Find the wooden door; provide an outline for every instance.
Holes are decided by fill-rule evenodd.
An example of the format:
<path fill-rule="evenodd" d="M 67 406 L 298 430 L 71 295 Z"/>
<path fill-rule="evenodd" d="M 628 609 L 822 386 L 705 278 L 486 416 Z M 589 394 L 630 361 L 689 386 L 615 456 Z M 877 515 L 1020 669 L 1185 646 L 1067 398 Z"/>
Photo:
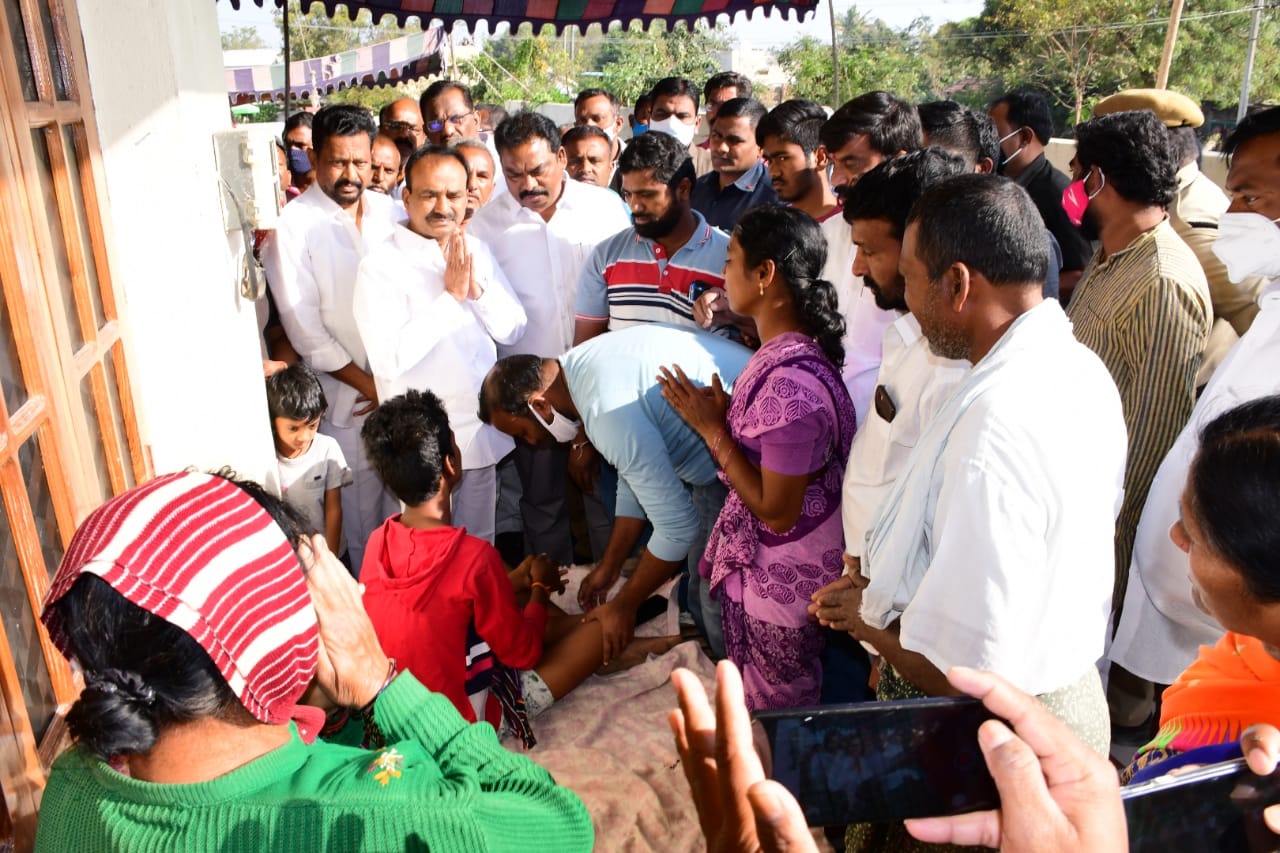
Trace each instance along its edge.
<path fill-rule="evenodd" d="M 129 353 L 112 279 L 101 156 L 76 9 L 72 0 L 0 0 L 0 209 L 0 383 L 0 778 L 4 795 L 0 818 L 0 848 L 7 836 L 19 851 L 32 845 L 39 799 L 50 762 L 64 743 L 62 713 L 78 692 L 75 679 L 37 621 L 42 599 L 77 522 L 103 500 L 150 476 L 150 462 L 139 436 L 129 376 Z"/>

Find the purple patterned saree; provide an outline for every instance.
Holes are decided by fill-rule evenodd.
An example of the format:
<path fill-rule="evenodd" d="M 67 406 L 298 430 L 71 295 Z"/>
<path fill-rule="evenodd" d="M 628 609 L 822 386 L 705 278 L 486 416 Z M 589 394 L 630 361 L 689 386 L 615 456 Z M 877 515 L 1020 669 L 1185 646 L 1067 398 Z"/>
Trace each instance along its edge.
<path fill-rule="evenodd" d="M 839 373 L 811 337 L 795 332 L 774 337 L 751 358 L 735 385 L 725 424 L 740 453 L 756 466 L 787 475 L 811 475 L 797 524 L 785 533 L 776 534 L 752 514 L 732 487 L 710 536 L 700 569 L 721 605 L 726 651 L 743 674 L 748 707 L 753 711 L 796 707 L 820 701 L 822 630 L 807 618 L 806 608 L 812 593 L 841 575 L 843 546 L 840 511 L 841 485 L 856 425 L 854 408 Z"/>

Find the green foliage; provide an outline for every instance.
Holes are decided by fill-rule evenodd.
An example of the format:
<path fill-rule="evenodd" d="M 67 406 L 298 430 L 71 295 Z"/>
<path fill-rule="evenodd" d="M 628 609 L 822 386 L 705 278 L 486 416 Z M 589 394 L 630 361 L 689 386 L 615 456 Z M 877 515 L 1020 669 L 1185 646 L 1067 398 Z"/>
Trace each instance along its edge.
<path fill-rule="evenodd" d="M 720 70 L 714 54 L 732 47 L 732 39 L 727 32 L 709 27 L 700 21 L 692 30 L 679 23 L 670 32 L 660 23 L 655 22 L 647 32 L 641 30 L 638 24 L 629 29 L 616 26 L 609 30 L 596 60 L 596 69 L 604 75 L 595 84 L 615 94 L 624 105 L 630 105 L 659 79 L 669 76 L 683 76 L 700 85 L 708 77 Z"/>
<path fill-rule="evenodd" d="M 331 20 L 320 3 L 311 3 L 307 12 L 303 14 L 300 0 L 289 0 L 289 28 L 290 56 L 293 61 L 331 55 L 367 45 L 390 40 L 421 29 L 420 24 L 415 20 L 409 22 L 402 30 L 392 17 L 385 17 L 376 24 L 368 10 L 361 11 L 354 21 L 349 17 L 347 7 L 341 6 Z M 276 26 L 283 31 L 283 14 L 277 11 L 275 15 Z"/>
<path fill-rule="evenodd" d="M 223 50 L 260 49 L 268 48 L 269 46 L 255 27 L 250 25 L 235 27 L 221 34 L 221 46 Z"/>
<path fill-rule="evenodd" d="M 462 76 L 471 79 L 473 99 L 478 102 L 505 103 L 509 101 L 521 101 L 531 106 L 549 103 L 570 101 L 578 89 L 572 68 L 573 60 L 563 38 L 555 35 L 552 28 L 544 27 L 542 33 L 534 35 L 531 26 L 526 23 L 513 35 L 509 34 L 490 39 L 486 42 L 484 51 L 473 60 L 458 60 Z"/>

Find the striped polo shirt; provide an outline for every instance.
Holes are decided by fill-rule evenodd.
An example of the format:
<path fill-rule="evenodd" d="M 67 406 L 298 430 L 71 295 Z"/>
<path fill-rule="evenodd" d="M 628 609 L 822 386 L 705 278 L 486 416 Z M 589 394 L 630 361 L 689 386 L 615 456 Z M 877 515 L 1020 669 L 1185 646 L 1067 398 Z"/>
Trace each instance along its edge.
<path fill-rule="evenodd" d="M 639 323 L 660 322 L 697 329 L 693 319 L 690 289 L 697 283 L 715 287 L 724 287 L 723 273 L 729 236 L 709 225 L 701 214 L 693 210 L 696 224 L 692 237 L 670 257 L 662 246 L 653 240 L 642 237 L 631 228 L 614 235 L 598 245 L 583 270 L 576 298 L 575 316 L 579 319 L 593 321 L 607 320 L 612 332 Z"/>
<path fill-rule="evenodd" d="M 1095 352 L 1107 367 L 1119 391 L 1129 437 L 1123 502 L 1116 526 L 1116 584 L 1112 607 L 1121 608 L 1138 521 L 1156 470 L 1188 420 L 1195 401 L 1195 381 L 1212 323 L 1211 301 L 1204 273 L 1197 259 L 1166 219 L 1122 250 L 1104 258 L 1100 249 L 1088 263 L 1066 311 L 1077 339 Z"/>

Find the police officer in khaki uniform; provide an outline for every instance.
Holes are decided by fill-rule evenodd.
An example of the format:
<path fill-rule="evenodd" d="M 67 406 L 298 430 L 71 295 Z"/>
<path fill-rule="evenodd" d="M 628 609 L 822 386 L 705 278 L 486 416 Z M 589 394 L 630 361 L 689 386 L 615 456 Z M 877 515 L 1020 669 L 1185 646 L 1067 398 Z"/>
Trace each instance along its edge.
<path fill-rule="evenodd" d="M 1194 130 L 1204 123 L 1203 111 L 1195 102 L 1178 92 L 1156 89 L 1131 89 L 1118 92 L 1100 101 L 1092 112 L 1094 116 L 1130 110 L 1150 110 L 1167 126 L 1172 150 L 1179 162 L 1177 194 L 1168 209 L 1171 225 L 1193 251 L 1201 264 L 1210 288 L 1214 321 L 1197 379 L 1197 388 L 1203 388 L 1232 345 L 1246 332 L 1259 310 L 1257 299 L 1266 281 L 1253 277 L 1240 284 L 1231 283 L 1225 267 L 1210 249 L 1217 235 L 1219 217 L 1228 207 L 1230 199 L 1199 167 L 1200 145 Z"/>

